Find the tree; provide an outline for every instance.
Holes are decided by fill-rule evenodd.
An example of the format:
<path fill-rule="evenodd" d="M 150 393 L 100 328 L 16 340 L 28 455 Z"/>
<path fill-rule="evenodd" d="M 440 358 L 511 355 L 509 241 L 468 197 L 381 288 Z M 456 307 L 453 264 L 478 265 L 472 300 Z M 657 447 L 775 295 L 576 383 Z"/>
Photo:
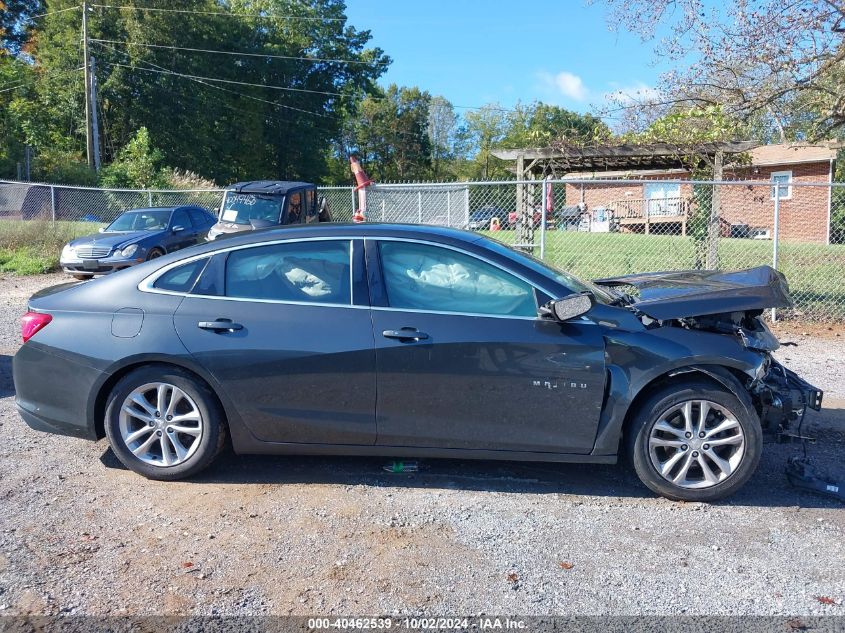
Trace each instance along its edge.
<path fill-rule="evenodd" d="M 494 103 L 466 113 L 465 118 L 466 127 L 464 133 L 471 149 L 474 154 L 474 158 L 468 166 L 469 170 L 466 175 L 471 179 L 483 178 L 488 180 L 493 174 L 504 177 L 508 176 L 502 164 L 494 158 L 491 163 L 491 152 L 504 138 L 508 129 L 505 109 Z"/>
<path fill-rule="evenodd" d="M 649 41 L 661 27 L 672 34 L 658 46 L 657 53 L 677 62 L 682 67 L 665 74 L 661 79 L 659 95 L 629 101 L 628 96 L 618 100 L 617 109 L 635 108 L 642 112 L 653 111 L 656 106 L 677 103 L 697 106 L 722 105 L 727 115 L 746 122 L 763 121 L 782 141 L 797 135 L 816 141 L 845 128 L 845 4 L 831 0 L 735 0 L 725 5 L 712 5 L 704 0 L 602 0 L 610 8 L 609 23 L 613 29 L 619 23 Z"/>
<path fill-rule="evenodd" d="M 101 177 L 101 184 L 106 187 L 121 188 L 164 188 L 168 185 L 167 172 L 163 168 L 163 153 L 152 145 L 148 130 L 144 126 L 137 131 L 135 136 L 119 153 L 115 161 L 102 170 Z"/>
<path fill-rule="evenodd" d="M 432 170 L 433 177 L 438 180 L 441 176 L 441 165 L 453 157 L 455 145 L 455 136 L 458 120 L 452 105 L 448 100 L 441 96 L 436 96 L 431 99 L 429 107 L 428 128 L 428 134 L 431 146 Z"/>
<path fill-rule="evenodd" d="M 219 182 L 259 178 L 318 179 L 326 171 L 327 151 L 362 95 L 376 90 L 375 82 L 391 61 L 379 48 L 369 47 L 370 33 L 347 25 L 343 0 L 232 0 L 222 4 L 216 0 L 159 0 L 156 8 L 175 9 L 180 13 L 120 7 L 94 7 L 89 14 L 89 30 L 94 41 L 91 50 L 96 59 L 102 155 L 105 163 L 113 160 L 141 127 L 147 128 L 152 144 L 162 152 L 164 164 L 195 172 Z M 44 148 L 54 145 L 59 135 L 78 152 L 85 148 L 82 73 L 78 72 L 81 11 L 67 11 L 45 17 L 35 33 L 32 55 L 43 80 L 38 82 L 38 103 L 49 119 L 40 141 Z M 77 0 L 50 0 L 50 12 L 75 6 Z M 187 48 L 252 54 L 243 56 L 183 50 Z M 290 20 L 291 14 L 306 19 Z M 225 10 L 235 15 L 217 15 Z"/>
<path fill-rule="evenodd" d="M 589 143 L 610 136 L 610 130 L 601 120 L 590 114 L 579 114 L 554 105 L 536 102 L 528 105 L 517 104 L 507 118 L 508 129 L 500 144 L 510 147 L 547 147 L 554 141 L 565 141 L 571 143 Z"/>
<path fill-rule="evenodd" d="M 19 55 L 25 48 L 36 20 L 33 16 L 39 15 L 44 12 L 44 4 L 42 0 L 0 0 L 0 48 L 13 55 Z"/>
<path fill-rule="evenodd" d="M 365 97 L 360 103 L 353 127 L 353 146 L 367 165 L 368 173 L 377 180 L 397 180 L 424 179 L 430 176 L 431 162 L 431 144 L 428 131 L 431 96 L 417 87 L 399 87 L 393 83 L 382 94 Z"/>

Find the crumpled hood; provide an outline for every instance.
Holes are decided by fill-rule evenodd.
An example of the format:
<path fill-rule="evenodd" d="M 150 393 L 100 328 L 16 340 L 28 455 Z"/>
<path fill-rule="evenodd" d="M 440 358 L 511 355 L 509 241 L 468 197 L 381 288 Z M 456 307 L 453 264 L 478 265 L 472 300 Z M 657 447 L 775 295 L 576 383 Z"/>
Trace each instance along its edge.
<path fill-rule="evenodd" d="M 75 248 L 82 246 L 92 246 L 109 247 L 111 250 L 118 246 L 123 247 L 146 238 L 157 235 L 163 232 L 162 230 L 157 230 L 153 231 L 112 232 L 94 234 L 74 239 L 69 244 Z"/>
<path fill-rule="evenodd" d="M 607 286 L 620 286 L 629 285 L 639 289 L 639 298 L 632 306 L 652 318 L 663 320 L 753 310 L 790 307 L 792 303 L 787 282 L 783 274 L 766 265 L 754 268 L 730 272 L 705 270 L 656 272 L 594 280 L 597 284 Z"/>

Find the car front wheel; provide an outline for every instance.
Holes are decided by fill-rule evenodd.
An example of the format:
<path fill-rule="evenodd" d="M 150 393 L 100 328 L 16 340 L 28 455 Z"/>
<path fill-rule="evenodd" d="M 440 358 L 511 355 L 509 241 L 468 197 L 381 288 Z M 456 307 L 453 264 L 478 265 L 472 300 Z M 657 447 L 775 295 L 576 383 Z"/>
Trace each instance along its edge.
<path fill-rule="evenodd" d="M 706 381 L 689 381 L 671 385 L 655 392 L 636 413 L 628 437 L 628 452 L 637 474 L 643 483 L 654 492 L 671 499 L 685 501 L 714 501 L 729 496 L 747 482 L 757 468 L 762 450 L 762 433 L 759 421 L 733 394 Z"/>
<path fill-rule="evenodd" d="M 192 375 L 178 368 L 165 366 L 150 366 L 133 371 L 119 381 L 112 391 L 106 409 L 105 431 L 111 447 L 118 459 L 131 470 L 151 479 L 172 480 L 189 477 L 209 466 L 222 449 L 225 441 L 225 428 L 224 417 L 217 399 L 207 386 Z"/>

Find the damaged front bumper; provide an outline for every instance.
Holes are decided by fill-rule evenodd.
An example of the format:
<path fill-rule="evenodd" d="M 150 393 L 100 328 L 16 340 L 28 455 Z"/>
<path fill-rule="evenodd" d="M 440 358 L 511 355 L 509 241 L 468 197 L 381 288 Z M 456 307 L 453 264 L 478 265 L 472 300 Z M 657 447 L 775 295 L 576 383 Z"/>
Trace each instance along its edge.
<path fill-rule="evenodd" d="M 756 382 L 752 391 L 757 396 L 760 409 L 760 418 L 765 428 L 777 432 L 778 441 L 785 442 L 799 441 L 804 445 L 804 456 L 794 456 L 788 459 L 785 471 L 788 480 L 793 486 L 845 501 L 845 487 L 840 483 L 818 469 L 807 456 L 806 443 L 815 439 L 802 434 L 803 421 L 807 409 L 821 410 L 823 392 L 801 378 L 796 374 L 775 361 L 771 360 L 768 370 L 761 379 Z"/>
<path fill-rule="evenodd" d="M 772 359 L 765 374 L 752 385 L 752 394 L 756 396 L 759 408 L 760 419 L 765 429 L 775 431 L 780 438 L 791 438 L 800 437 L 800 426 L 807 408 L 819 411 L 822 405 L 823 392 L 800 377 L 794 372 Z"/>

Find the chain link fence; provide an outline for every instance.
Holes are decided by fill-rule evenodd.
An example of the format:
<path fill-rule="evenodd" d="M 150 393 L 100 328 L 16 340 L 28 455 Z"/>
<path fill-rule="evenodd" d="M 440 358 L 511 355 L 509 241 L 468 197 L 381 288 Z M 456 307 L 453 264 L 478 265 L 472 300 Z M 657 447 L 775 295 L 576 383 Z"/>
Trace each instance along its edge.
<path fill-rule="evenodd" d="M 823 321 L 845 320 L 845 183 L 787 182 L 776 185 L 768 182 L 704 182 L 685 180 L 570 180 L 475 183 L 378 184 L 367 188 L 366 220 L 433 224 L 477 231 L 516 247 L 587 280 L 646 271 L 720 268 L 737 269 L 769 264 L 786 274 L 795 302 L 794 310 L 777 312 L 779 317 Z M 111 221 L 124 210 L 137 207 L 196 204 L 216 212 L 222 199 L 222 190 L 180 191 L 109 190 L 17 183 L 0 183 L 0 233 L 37 219 L 48 220 L 48 225 L 79 233 L 93 232 L 94 226 Z M 319 187 L 319 193 L 328 201 L 335 221 L 350 222 L 358 204 L 353 187 Z"/>

